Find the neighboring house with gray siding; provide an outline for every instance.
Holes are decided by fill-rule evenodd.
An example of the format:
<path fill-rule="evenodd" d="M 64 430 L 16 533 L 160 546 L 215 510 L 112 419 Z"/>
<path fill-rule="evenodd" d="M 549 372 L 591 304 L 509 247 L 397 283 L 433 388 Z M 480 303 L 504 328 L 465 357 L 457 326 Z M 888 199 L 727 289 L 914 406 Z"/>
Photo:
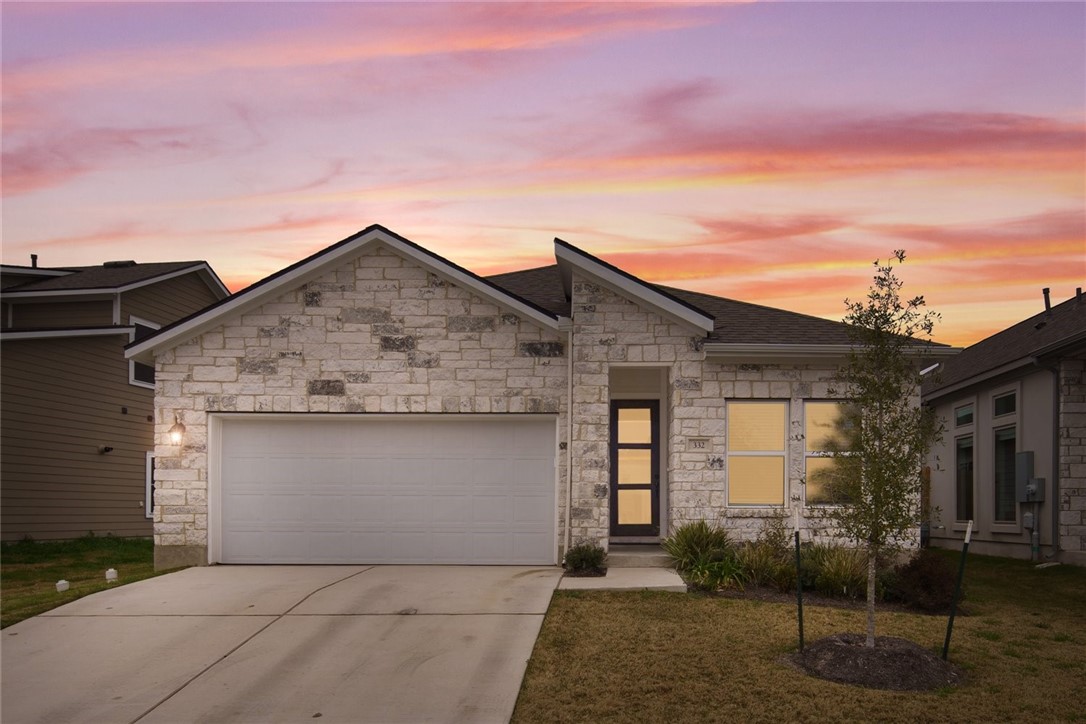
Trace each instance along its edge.
<path fill-rule="evenodd" d="M 805 484 L 807 471 L 819 465 L 838 410 L 832 379 L 851 346 L 845 324 L 647 283 L 559 239 L 553 244 L 557 265 L 483 278 L 379 226 L 373 226 L 127 348 L 131 359 L 155 365 L 157 481 L 155 516 L 156 565 L 227 563 L 395 563 L 556 564 L 571 543 L 657 542 L 685 520 L 720 520 L 738 539 L 755 537 L 766 519 L 783 516 L 808 539 L 824 534 L 818 491 Z M 936 357 L 950 350 L 938 344 L 927 349 Z"/>
<path fill-rule="evenodd" d="M 1080 288 L 1074 297 L 1052 307 L 1045 289 L 1045 310 L 972 346 L 942 364 L 934 382 L 924 386 L 923 399 L 947 425 L 943 441 L 932 452 L 931 501 L 941 512 L 932 527 L 931 540 L 935 546 L 960 547 L 968 519 L 975 521 L 971 550 L 986 554 L 1061 561 L 1086 565 L 1086 304 Z"/>
<path fill-rule="evenodd" d="M 86 535 L 151 536 L 152 528 L 150 504 L 154 443 L 154 367 L 125 359 L 125 345 L 228 296 L 228 291 L 206 262 L 157 263 L 109 262 L 101 266 L 53 268 L 0 265 L 0 495 L 0 533 L 4 540 L 71 538 Z"/>

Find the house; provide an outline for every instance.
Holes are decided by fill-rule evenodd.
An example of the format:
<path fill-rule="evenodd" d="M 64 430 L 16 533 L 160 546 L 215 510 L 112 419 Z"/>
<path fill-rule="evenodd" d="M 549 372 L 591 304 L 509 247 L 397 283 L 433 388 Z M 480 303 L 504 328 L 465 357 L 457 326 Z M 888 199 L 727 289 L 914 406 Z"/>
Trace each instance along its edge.
<path fill-rule="evenodd" d="M 1073 298 L 1055 306 L 1050 305 L 1048 288 L 1044 290 L 1045 310 L 966 349 L 944 362 L 935 382 L 925 385 L 923 399 L 947 425 L 943 441 L 932 452 L 931 503 L 942 511 L 930 534 L 933 545 L 960 547 L 967 521 L 974 520 L 971 550 L 985 554 L 1062 561 L 1086 565 L 1086 302 L 1080 288 Z"/>
<path fill-rule="evenodd" d="M 0 413 L 0 531 L 4 540 L 73 538 L 85 535 L 151 536 L 151 494 L 154 441 L 154 367 L 125 359 L 124 345 L 228 296 L 228 291 L 206 262 L 137 263 L 123 260 L 90 267 L 44 268 L 33 255 L 31 266 L 0 265 L 0 394 L 3 398 Z"/>
<path fill-rule="evenodd" d="M 372 226 L 128 347 L 129 358 L 156 367 L 156 566 L 223 563 L 418 563 L 555 564 L 571 543 L 656 542 L 682 521 L 725 517 L 735 537 L 754 537 L 767 517 L 787 516 L 812 536 L 823 532 L 817 490 L 805 490 L 806 470 L 825 464 L 821 448 L 838 412 L 831 379 L 851 345 L 842 323 L 647 283 L 559 239 L 553 243 L 557 265 L 483 278 L 380 226 Z"/>

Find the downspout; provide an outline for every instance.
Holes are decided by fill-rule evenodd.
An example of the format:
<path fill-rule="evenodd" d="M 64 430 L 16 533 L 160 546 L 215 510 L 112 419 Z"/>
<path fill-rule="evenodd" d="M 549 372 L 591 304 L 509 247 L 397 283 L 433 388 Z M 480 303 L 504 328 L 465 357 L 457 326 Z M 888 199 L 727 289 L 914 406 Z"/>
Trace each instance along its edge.
<path fill-rule="evenodd" d="M 568 336 L 567 351 L 567 436 L 566 440 L 567 474 L 567 501 L 565 521 L 565 545 L 563 556 L 571 548 L 572 520 L 572 486 L 573 478 L 572 453 L 573 447 L 572 443 L 573 421 L 573 329 L 572 320 L 570 320 L 570 326 L 567 332 Z"/>
<path fill-rule="evenodd" d="M 1060 504 L 1059 500 L 1060 482 L 1059 434 L 1060 430 L 1060 367 L 1058 362 L 1048 365 L 1043 364 L 1035 357 L 1032 361 L 1034 365 L 1051 373 L 1053 381 L 1052 440 L 1052 462 L 1050 506 L 1051 514 L 1052 550 L 1048 558 L 1053 559 L 1058 558 L 1060 550 L 1059 533 L 1059 518 Z"/>

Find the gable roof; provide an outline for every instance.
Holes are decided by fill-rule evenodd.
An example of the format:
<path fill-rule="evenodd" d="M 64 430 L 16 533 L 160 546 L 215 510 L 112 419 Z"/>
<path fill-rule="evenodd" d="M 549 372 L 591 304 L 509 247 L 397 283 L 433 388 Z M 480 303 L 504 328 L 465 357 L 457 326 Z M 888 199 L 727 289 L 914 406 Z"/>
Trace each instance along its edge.
<path fill-rule="evenodd" d="M 655 286 L 588 253 L 556 237 L 554 243 L 560 278 L 565 295 L 570 297 L 572 284 L 572 273 L 574 269 L 597 279 L 666 316 L 701 331 L 707 335 L 713 331 L 715 321 L 712 315 L 694 305 L 667 292 L 664 288 Z"/>
<path fill-rule="evenodd" d="M 714 323 L 713 331 L 707 336 L 707 342 L 766 343 L 850 344 L 846 324 L 803 314 L 671 287 L 641 282 L 654 289 L 677 299 L 712 316 Z M 568 316 L 570 312 L 570 300 L 565 296 L 558 264 L 543 267 L 488 276 L 494 283 L 559 315 Z"/>
<path fill-rule="evenodd" d="M 923 392 L 926 399 L 936 399 L 965 387 L 1032 364 L 1045 358 L 1081 348 L 1086 350 L 1086 298 L 1077 296 L 1051 308 L 1048 312 L 1043 311 L 965 349 L 956 356 L 943 363 L 937 381 L 926 387 Z"/>
<path fill-rule="evenodd" d="M 103 265 L 55 268 L 29 268 L 33 270 L 51 274 L 46 278 L 39 278 L 28 282 L 7 287 L 3 291 L 3 296 L 9 298 L 29 298 L 47 296 L 53 297 L 94 293 L 113 293 L 126 291 L 188 273 L 199 273 L 211 289 L 221 298 L 228 296 L 229 291 L 208 264 L 203 261 L 184 261 L 179 262 L 127 263 L 111 262 Z M 13 267 L 13 271 L 25 272 L 26 267 Z"/>
<path fill-rule="evenodd" d="M 301 285 L 369 249 L 382 247 L 415 261 L 421 266 L 458 285 L 526 317 L 547 328 L 558 329 L 558 315 L 487 280 L 379 225 L 375 224 L 265 278 L 219 302 L 163 328 L 157 332 L 126 347 L 126 357 L 148 362 L 157 353 L 171 348 L 220 324 L 225 318 L 240 314 Z"/>

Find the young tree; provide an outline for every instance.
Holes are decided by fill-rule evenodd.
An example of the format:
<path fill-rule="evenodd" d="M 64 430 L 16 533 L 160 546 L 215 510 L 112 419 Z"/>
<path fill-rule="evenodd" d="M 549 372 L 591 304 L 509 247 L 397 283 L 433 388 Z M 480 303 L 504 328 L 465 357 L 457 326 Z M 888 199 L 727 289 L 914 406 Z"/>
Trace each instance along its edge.
<path fill-rule="evenodd" d="M 849 325 L 853 348 L 846 363 L 839 372 L 838 380 L 848 404 L 838 424 L 836 438 L 828 443 L 835 463 L 826 469 L 821 485 L 835 505 L 826 510 L 839 535 L 866 546 L 868 561 L 866 646 L 875 646 L 875 584 L 880 551 L 898 548 L 915 539 L 921 520 L 921 471 L 929 449 L 941 437 L 941 426 L 930 412 L 919 405 L 920 363 L 939 315 L 926 309 L 923 296 L 904 299 L 901 295 L 903 284 L 894 273 L 895 264 L 905 262 L 905 252 L 898 249 L 888 263 L 873 262 L 877 271 L 865 301 L 845 300 L 847 311 L 844 321 Z"/>

